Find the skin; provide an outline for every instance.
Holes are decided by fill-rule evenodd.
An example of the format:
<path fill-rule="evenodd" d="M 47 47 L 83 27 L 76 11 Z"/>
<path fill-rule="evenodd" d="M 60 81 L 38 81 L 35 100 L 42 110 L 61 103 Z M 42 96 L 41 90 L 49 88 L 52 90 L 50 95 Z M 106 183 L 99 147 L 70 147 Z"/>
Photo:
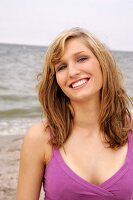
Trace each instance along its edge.
<path fill-rule="evenodd" d="M 56 75 L 56 79 L 58 84 L 62 90 L 70 99 L 72 104 L 76 103 L 86 102 L 90 101 L 90 99 L 96 100 L 98 103 L 100 100 L 99 98 L 100 90 L 102 87 L 102 75 L 100 65 L 94 54 L 82 43 L 80 39 L 71 39 L 66 42 L 65 49 L 65 51 L 60 63 L 58 63 L 55 67 Z M 78 81 L 79 80 L 84 79 L 89 79 L 89 81 L 87 80 L 87 83 L 82 85 L 82 86 L 74 88 L 70 87 L 70 83 L 71 84 Z"/>
<path fill-rule="evenodd" d="M 40 122 L 35 124 L 27 131 L 26 136 L 25 136 L 21 150 L 20 159 L 19 175 L 17 188 L 16 199 L 17 200 L 38 200 L 39 198 L 43 175 L 44 173 L 44 168 L 46 165 L 49 159 L 52 152 L 52 150 L 51 146 L 47 143 L 49 139 L 50 135 L 46 131 L 44 134 L 44 124 Z"/>
<path fill-rule="evenodd" d="M 62 147 L 59 150 L 63 160 L 76 174 L 92 184 L 99 185 L 111 177 L 121 168 L 125 161 L 128 147 L 127 144 L 116 151 L 112 149 L 108 148 L 100 131 L 98 121 L 98 115 L 100 107 L 100 91 L 102 87 L 102 75 L 100 66 L 98 61 L 94 55 L 83 43 L 80 39 L 72 39 L 67 41 L 64 54 L 62 60 L 55 67 L 57 83 L 65 94 L 69 97 L 75 113 L 73 129 L 70 136 L 64 144 L 65 152 Z M 17 200 L 38 200 L 40 192 L 41 184 L 44 173 L 44 168 L 50 160 L 52 152 L 52 147 L 48 143 L 50 136 L 48 129 L 44 134 L 44 127 L 42 123 L 39 123 L 32 126 L 25 136 L 21 151 L 20 167 L 17 191 Z M 76 82 L 84 78 L 88 80 L 85 84 L 75 89 L 69 86 L 76 81 Z"/>

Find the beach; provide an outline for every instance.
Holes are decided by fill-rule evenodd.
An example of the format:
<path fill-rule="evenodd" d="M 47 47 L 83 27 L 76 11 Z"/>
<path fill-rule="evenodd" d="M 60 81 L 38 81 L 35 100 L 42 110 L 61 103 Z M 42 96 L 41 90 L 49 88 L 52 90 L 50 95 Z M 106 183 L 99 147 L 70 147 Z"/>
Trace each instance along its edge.
<path fill-rule="evenodd" d="M 7 135 L 5 136 L 0 136 L 0 200 L 15 200 L 16 195 L 16 191 L 19 168 L 20 152 L 21 145 L 23 140 L 24 135 L 10 135 L 12 136 Z M 43 190 L 41 193 L 40 200 L 43 200 Z"/>

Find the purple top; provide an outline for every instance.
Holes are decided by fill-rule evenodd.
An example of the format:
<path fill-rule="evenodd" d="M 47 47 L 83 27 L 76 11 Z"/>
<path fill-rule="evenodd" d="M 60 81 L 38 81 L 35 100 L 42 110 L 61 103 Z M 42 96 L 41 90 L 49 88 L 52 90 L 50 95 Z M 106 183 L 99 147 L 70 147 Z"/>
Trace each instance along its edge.
<path fill-rule="evenodd" d="M 128 138 L 128 151 L 127 153 L 125 162 L 123 166 L 110 178 L 104 182 L 99 185 L 96 185 L 89 182 L 85 180 L 79 176 L 73 171 L 72 171 L 64 161 L 58 149 L 53 149 L 53 153 L 51 159 L 48 164 L 45 170 L 44 181 L 45 200 L 129 200 L 133 199 L 133 135 L 131 131 L 129 131 Z"/>

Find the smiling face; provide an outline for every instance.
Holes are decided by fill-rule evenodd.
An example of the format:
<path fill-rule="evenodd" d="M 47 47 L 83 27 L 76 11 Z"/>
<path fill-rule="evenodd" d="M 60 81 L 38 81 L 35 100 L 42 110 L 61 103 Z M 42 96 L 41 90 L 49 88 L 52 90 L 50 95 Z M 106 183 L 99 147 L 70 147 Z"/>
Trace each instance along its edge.
<path fill-rule="evenodd" d="M 84 44 L 80 38 L 74 38 L 66 41 L 64 54 L 60 61 L 60 62 L 55 65 L 56 77 L 57 82 L 59 86 L 61 89 L 70 100 L 71 101 L 81 102 L 82 101 L 87 101 L 91 98 L 95 98 L 99 99 L 100 97 L 100 91 L 102 87 L 102 74 L 99 62 L 95 56 L 88 47 Z"/>

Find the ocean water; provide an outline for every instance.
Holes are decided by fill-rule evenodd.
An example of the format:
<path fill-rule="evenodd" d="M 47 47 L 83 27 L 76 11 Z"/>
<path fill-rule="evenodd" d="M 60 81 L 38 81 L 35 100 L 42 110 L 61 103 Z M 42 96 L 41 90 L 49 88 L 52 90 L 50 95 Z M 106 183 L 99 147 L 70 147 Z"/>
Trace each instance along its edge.
<path fill-rule="evenodd" d="M 38 73 L 41 71 L 43 64 L 43 59 L 46 49 L 46 47 L 20 45 L 0 44 L 0 135 L 4 135 L 25 134 L 26 130 L 36 121 L 40 121 L 42 119 L 42 115 L 40 105 L 38 99 L 36 90 L 37 78 Z M 125 86 L 130 97 L 133 97 L 133 52 L 127 52 L 113 51 L 114 56 L 119 64 L 124 76 Z"/>

